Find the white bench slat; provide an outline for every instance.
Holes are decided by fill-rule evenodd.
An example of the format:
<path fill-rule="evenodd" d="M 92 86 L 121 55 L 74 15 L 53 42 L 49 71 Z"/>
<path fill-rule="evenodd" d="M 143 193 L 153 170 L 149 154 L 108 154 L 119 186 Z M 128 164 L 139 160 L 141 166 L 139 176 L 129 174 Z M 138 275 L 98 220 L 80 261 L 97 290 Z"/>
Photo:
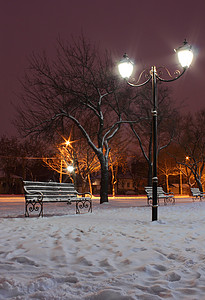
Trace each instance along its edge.
<path fill-rule="evenodd" d="M 191 188 L 192 198 L 193 196 L 193 201 L 197 199 L 200 199 L 201 202 L 202 200 L 205 196 L 205 193 L 202 192 L 198 189 L 200 188 Z"/>
<path fill-rule="evenodd" d="M 38 211 L 40 210 L 39 215 L 43 215 L 43 202 L 65 202 L 69 204 L 75 201 L 76 205 L 76 213 L 80 213 L 80 208 L 88 208 L 88 211 L 92 211 L 92 204 L 91 195 L 89 192 L 87 193 L 81 194 L 76 191 L 73 184 L 71 183 L 46 182 L 45 182 L 23 181 L 25 194 L 25 216 L 29 216 L 29 212 Z M 90 195 L 89 197 L 84 196 L 86 195 Z"/>
<path fill-rule="evenodd" d="M 159 199 L 164 199 L 164 202 L 165 206 L 168 202 L 172 202 L 172 204 L 175 204 L 175 200 L 174 195 L 173 193 L 168 193 L 164 192 L 163 188 L 161 187 L 157 187 L 157 194 L 158 202 L 159 204 Z M 149 206 L 152 201 L 152 188 L 150 185 L 149 187 L 145 187 L 145 191 L 147 195 L 147 202 Z"/>

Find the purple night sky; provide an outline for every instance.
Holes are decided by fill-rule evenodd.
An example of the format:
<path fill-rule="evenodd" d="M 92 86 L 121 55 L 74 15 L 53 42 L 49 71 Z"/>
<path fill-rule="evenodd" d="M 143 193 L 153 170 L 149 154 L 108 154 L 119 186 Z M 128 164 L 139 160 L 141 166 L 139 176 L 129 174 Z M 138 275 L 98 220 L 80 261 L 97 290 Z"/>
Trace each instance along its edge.
<path fill-rule="evenodd" d="M 164 65 L 173 71 L 179 67 L 173 49 L 181 45 L 185 37 L 194 47 L 196 55 L 191 67 L 185 75 L 175 83 L 170 84 L 174 92 L 174 96 L 178 103 L 183 100 L 185 113 L 190 111 L 194 112 L 204 107 L 205 93 L 205 0 L 199 0 L 194 1 L 176 0 L 169 1 L 163 0 L 147 1 L 129 0 L 125 1 L 119 0 L 74 0 L 21 0 L 11 1 L 1 0 L 0 15 L 0 95 L 1 99 L 0 114 L 0 135 L 6 134 L 10 136 L 16 133 L 12 122 L 15 112 L 11 103 L 17 103 L 17 98 L 15 94 L 19 92 L 20 85 L 19 81 L 22 77 L 28 64 L 27 60 L 32 52 L 40 52 L 44 50 L 50 55 L 54 56 L 56 39 L 59 36 L 69 41 L 71 35 L 77 36 L 83 31 L 85 36 L 94 42 L 99 43 L 100 47 L 109 49 L 112 53 L 115 60 L 120 59 L 124 52 L 127 52 L 130 58 L 134 58 L 140 73 L 144 67 L 159 66 Z"/>

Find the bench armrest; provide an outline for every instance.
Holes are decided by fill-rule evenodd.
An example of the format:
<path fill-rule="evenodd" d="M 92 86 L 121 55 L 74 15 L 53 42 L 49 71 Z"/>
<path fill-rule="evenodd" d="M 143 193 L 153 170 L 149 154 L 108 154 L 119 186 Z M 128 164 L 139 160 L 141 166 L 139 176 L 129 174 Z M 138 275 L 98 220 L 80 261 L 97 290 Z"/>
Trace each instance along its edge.
<path fill-rule="evenodd" d="M 25 199 L 27 194 L 30 195 L 32 195 L 36 197 L 37 199 L 38 197 L 38 201 L 44 200 L 43 199 L 43 193 L 40 191 L 28 191 L 24 185 L 25 195 Z"/>
<path fill-rule="evenodd" d="M 91 198 L 92 198 L 92 194 L 90 192 L 86 192 L 84 193 L 77 193 L 77 195 L 85 197 L 87 195 Z"/>
<path fill-rule="evenodd" d="M 169 193 L 164 192 L 165 195 L 174 195 L 174 193 L 172 192 L 167 192 Z"/>

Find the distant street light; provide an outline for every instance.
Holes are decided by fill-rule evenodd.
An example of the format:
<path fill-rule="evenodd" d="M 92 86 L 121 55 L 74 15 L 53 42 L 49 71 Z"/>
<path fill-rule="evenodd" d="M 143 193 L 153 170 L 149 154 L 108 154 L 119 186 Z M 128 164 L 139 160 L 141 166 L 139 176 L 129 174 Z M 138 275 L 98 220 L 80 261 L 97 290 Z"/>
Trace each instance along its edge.
<path fill-rule="evenodd" d="M 123 57 L 118 66 L 119 71 L 121 76 L 126 79 L 129 85 L 135 87 L 139 87 L 143 86 L 152 80 L 152 98 L 153 102 L 152 117 L 152 150 L 153 154 L 152 161 L 152 200 L 153 198 L 152 205 L 152 221 L 158 220 L 158 205 L 157 188 L 158 184 L 157 169 L 157 80 L 164 82 L 170 82 L 174 81 L 178 79 L 183 75 L 190 65 L 192 61 L 193 57 L 192 47 L 188 44 L 186 40 L 185 40 L 182 46 L 175 50 L 178 56 L 178 59 L 183 69 L 181 73 L 178 69 L 174 74 L 173 78 L 165 67 L 164 69 L 168 72 L 167 73 L 170 77 L 169 79 L 165 79 L 160 76 L 160 72 L 158 72 L 156 66 L 152 66 L 150 70 L 148 70 L 148 74 L 146 73 L 147 77 L 145 77 L 145 81 L 141 83 L 138 83 L 141 78 L 141 74 L 137 83 L 137 84 L 132 83 L 128 81 L 128 80 L 131 75 L 133 71 L 134 64 L 125 53 Z M 143 73 L 144 75 L 146 70 L 144 70 Z"/>
<path fill-rule="evenodd" d="M 71 144 L 70 140 L 66 140 L 65 143 L 66 147 L 70 146 Z"/>
<path fill-rule="evenodd" d="M 59 147 L 59 150 L 61 154 L 61 158 L 60 175 L 60 183 L 62 183 L 63 169 L 63 165 L 66 165 L 66 170 L 65 168 L 64 173 L 67 171 L 67 172 L 71 173 L 75 170 L 74 169 L 73 165 L 68 165 L 67 159 L 66 155 L 63 150 L 68 148 L 68 147 L 72 149 L 70 138 L 67 141 L 64 137 L 65 142 L 60 145 L 63 147 Z M 69 159 L 71 159 L 70 157 Z"/>
<path fill-rule="evenodd" d="M 67 171 L 70 173 L 72 173 L 74 171 L 74 167 L 72 165 L 68 165 L 67 167 Z"/>

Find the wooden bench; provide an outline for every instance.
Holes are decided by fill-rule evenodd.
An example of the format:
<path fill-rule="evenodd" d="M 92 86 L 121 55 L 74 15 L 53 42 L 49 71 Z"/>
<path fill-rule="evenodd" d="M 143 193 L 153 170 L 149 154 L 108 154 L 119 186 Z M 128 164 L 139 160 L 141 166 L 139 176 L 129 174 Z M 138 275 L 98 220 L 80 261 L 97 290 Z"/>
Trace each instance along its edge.
<path fill-rule="evenodd" d="M 23 181 L 24 190 L 25 196 L 25 216 L 28 217 L 30 213 L 35 212 L 39 212 L 38 216 L 43 216 L 43 204 L 44 202 L 48 203 L 64 202 L 68 204 L 72 204 L 74 202 L 76 205 L 76 214 L 79 214 L 81 209 L 86 208 L 88 209 L 88 212 L 92 212 L 92 201 L 90 193 L 78 193 L 75 189 L 73 183 L 44 182 Z M 88 195 L 88 197 L 85 196 Z"/>
<path fill-rule="evenodd" d="M 198 189 L 200 188 L 191 188 L 192 198 L 193 196 L 193 201 L 199 199 L 200 199 L 201 202 L 204 197 L 205 197 L 205 193 L 202 192 Z"/>
<path fill-rule="evenodd" d="M 174 195 L 173 193 L 168 193 L 164 192 L 163 188 L 161 187 L 157 187 L 157 193 L 158 203 L 159 205 L 159 200 L 162 199 L 164 200 L 164 205 L 167 205 L 169 203 L 175 204 L 175 200 Z M 152 204 L 152 187 L 145 187 L 145 191 L 147 196 L 147 204 L 150 205 Z"/>

